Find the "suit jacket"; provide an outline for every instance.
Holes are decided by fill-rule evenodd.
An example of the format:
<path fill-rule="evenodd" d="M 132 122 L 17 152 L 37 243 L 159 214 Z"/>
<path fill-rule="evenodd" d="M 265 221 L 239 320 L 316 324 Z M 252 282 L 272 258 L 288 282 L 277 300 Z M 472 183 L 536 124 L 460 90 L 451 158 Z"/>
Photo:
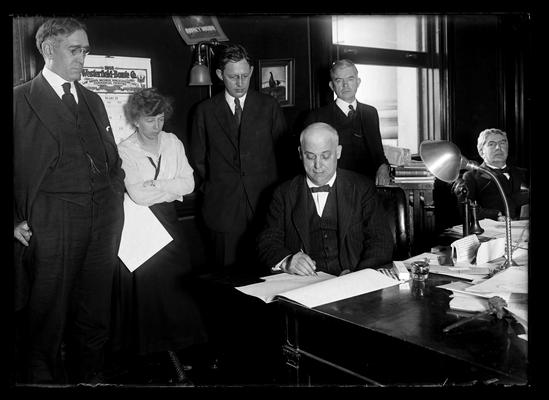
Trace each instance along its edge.
<path fill-rule="evenodd" d="M 51 170 L 55 168 L 59 155 L 63 150 L 60 144 L 58 122 L 71 117 L 54 90 L 40 73 L 32 80 L 13 89 L 13 146 L 14 188 L 13 209 L 14 225 L 25 220 L 29 221 L 32 230 L 32 214 L 33 204 L 42 183 Z M 75 82 L 80 100 L 86 103 L 103 141 L 106 159 L 109 167 L 111 184 L 115 192 L 119 194 L 122 203 L 124 188 L 124 174 L 104 104 L 98 95 Z M 23 264 L 23 257 L 26 247 L 16 242 L 14 249 L 16 278 L 24 291 L 26 286 Z"/>
<path fill-rule="evenodd" d="M 377 170 L 381 164 L 388 163 L 383 148 L 379 124 L 379 118 L 377 110 L 372 106 L 357 102 L 357 110 L 360 121 L 366 149 L 368 154 L 364 154 L 364 162 L 368 164 L 368 170 L 372 171 L 371 177 L 375 177 Z M 335 101 L 327 105 L 312 111 L 305 120 L 305 127 L 314 122 L 322 122 L 330 124 L 339 132 L 340 128 L 336 122 L 339 118 L 338 117 L 342 112 Z M 345 148 L 343 150 L 341 158 L 345 158 Z"/>
<path fill-rule="evenodd" d="M 191 143 L 191 161 L 196 174 L 197 186 L 203 196 L 202 213 L 206 224 L 210 229 L 220 232 L 243 231 L 247 223 L 247 203 L 255 214 L 265 190 L 274 184 L 279 178 L 277 155 L 282 137 L 286 130 L 286 124 L 282 111 L 277 102 L 272 96 L 249 90 L 244 105 L 239 133 L 231 109 L 225 99 L 224 91 L 198 105 L 193 121 Z"/>
<path fill-rule="evenodd" d="M 477 219 L 489 218 L 493 219 L 497 219 L 498 212 L 505 214 L 504 204 L 496 184 L 489 175 L 477 170 L 465 172 L 463 178 L 468 190 L 468 198 L 472 200 L 476 200 L 479 207 L 477 209 Z M 494 172 L 500 183 L 507 199 L 511 218 L 518 218 L 520 215 L 520 209 L 522 205 L 528 204 L 529 200 L 529 191 L 521 189 L 521 185 L 527 187 L 526 173 L 525 169 L 513 166 L 508 166 L 508 172 L 511 178 L 509 181 L 502 173 L 489 167 L 483 162 L 481 166 L 489 169 Z"/>
<path fill-rule="evenodd" d="M 393 239 L 387 223 L 383 218 L 384 214 L 379 204 L 374 181 L 360 174 L 339 168 L 335 182 L 337 198 L 339 259 L 341 267 L 353 271 L 362 269 L 379 267 L 392 261 Z M 301 250 L 308 254 L 311 245 L 309 235 L 307 196 L 311 196 L 304 174 L 282 184 L 276 189 L 268 212 L 266 225 L 257 240 L 258 252 L 261 263 L 269 268 L 273 267 L 288 255 L 296 253 Z"/>

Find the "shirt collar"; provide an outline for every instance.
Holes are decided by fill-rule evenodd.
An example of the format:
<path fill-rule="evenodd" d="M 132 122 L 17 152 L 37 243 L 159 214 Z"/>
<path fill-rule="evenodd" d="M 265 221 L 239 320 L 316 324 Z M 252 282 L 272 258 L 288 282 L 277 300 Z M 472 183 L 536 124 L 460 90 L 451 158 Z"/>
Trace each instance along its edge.
<path fill-rule="evenodd" d="M 306 177 L 306 181 L 309 188 L 314 187 L 318 187 L 322 185 L 317 185 L 312 182 L 309 178 L 310 177 Z M 332 187 L 335 181 L 337 173 L 337 170 L 332 177 L 327 183 L 330 187 Z"/>
<path fill-rule="evenodd" d="M 349 111 L 349 105 L 352 105 L 355 110 L 357 110 L 357 102 L 356 98 L 352 103 L 349 103 L 339 98 L 337 98 L 336 101 L 336 105 L 343 111 L 345 115 L 347 115 Z"/>
<path fill-rule="evenodd" d="M 61 99 L 64 93 L 62 86 L 67 81 L 57 74 L 46 67 L 44 67 L 42 71 L 43 76 L 50 85 L 54 90 Z M 71 92 L 75 98 L 78 103 L 78 97 L 74 82 L 69 82 L 71 85 Z"/>
<path fill-rule="evenodd" d="M 231 96 L 226 90 L 225 92 L 225 98 L 227 102 L 233 111 L 234 111 L 235 104 L 234 101 L 235 97 Z M 244 108 L 244 104 L 246 99 L 247 93 L 244 94 L 244 95 L 239 98 L 239 101 L 242 109 Z"/>
<path fill-rule="evenodd" d="M 507 167 L 506 163 L 503 167 L 496 167 L 485 162 L 486 166 L 487 166 L 492 169 L 498 170 L 499 169 L 503 169 Z"/>

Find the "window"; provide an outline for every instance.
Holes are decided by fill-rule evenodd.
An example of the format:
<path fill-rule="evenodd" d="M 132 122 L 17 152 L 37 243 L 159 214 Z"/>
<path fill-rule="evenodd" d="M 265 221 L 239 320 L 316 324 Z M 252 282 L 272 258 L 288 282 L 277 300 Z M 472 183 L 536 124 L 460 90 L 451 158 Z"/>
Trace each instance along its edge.
<path fill-rule="evenodd" d="M 372 105 L 378 110 L 383 144 L 408 148 L 414 154 L 418 153 L 419 143 L 424 139 L 442 139 L 440 104 L 442 100 L 438 64 L 438 48 L 440 41 L 438 37 L 440 22 L 437 16 L 332 16 L 332 39 L 334 59 L 348 58 L 357 65 L 361 82 L 357 94 L 358 101 Z"/>

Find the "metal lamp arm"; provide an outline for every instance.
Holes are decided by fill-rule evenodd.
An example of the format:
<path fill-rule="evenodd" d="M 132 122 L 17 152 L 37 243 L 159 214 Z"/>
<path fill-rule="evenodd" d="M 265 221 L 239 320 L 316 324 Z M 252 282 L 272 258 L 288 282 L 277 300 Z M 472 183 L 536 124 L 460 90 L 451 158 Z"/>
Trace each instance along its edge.
<path fill-rule="evenodd" d="M 499 181 L 494 173 L 486 168 L 482 167 L 475 163 L 468 160 L 464 168 L 474 170 L 479 170 L 489 175 L 496 185 L 503 200 L 505 211 L 506 244 L 506 262 L 502 265 L 501 269 L 507 268 L 508 266 L 512 265 L 512 251 L 511 228 L 511 219 L 510 215 L 508 202 L 502 187 Z"/>

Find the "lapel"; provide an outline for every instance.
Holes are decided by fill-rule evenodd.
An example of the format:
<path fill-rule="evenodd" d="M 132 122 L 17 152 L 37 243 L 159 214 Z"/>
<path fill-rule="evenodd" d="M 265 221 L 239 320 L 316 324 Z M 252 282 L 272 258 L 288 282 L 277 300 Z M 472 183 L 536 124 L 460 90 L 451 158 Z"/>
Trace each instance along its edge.
<path fill-rule="evenodd" d="M 356 188 L 354 184 L 346 178 L 345 174 L 341 170 L 337 169 L 337 177 L 335 181 L 336 189 L 337 201 L 339 248 L 342 249 L 343 245 L 350 223 L 351 212 L 352 208 L 355 204 L 354 200 Z"/>
<path fill-rule="evenodd" d="M 33 111 L 52 135 L 57 139 L 60 129 L 60 119 L 74 123 L 75 120 L 73 115 L 62 102 L 53 89 L 47 82 L 41 73 L 32 80 L 30 90 L 26 97 Z"/>
<path fill-rule="evenodd" d="M 335 100 L 331 103 L 331 115 L 332 113 L 331 120 L 334 121 L 342 120 L 346 119 L 346 116 L 342 110 L 340 109 Z"/>
<path fill-rule="evenodd" d="M 300 238 L 303 245 L 303 251 L 307 253 L 310 251 L 309 238 L 308 213 L 308 206 L 307 197 L 310 195 L 305 176 L 303 175 L 299 177 L 296 183 L 297 188 L 291 192 L 296 194 L 295 205 L 292 211 L 292 220 L 295 228 Z"/>
<path fill-rule="evenodd" d="M 230 108 L 225 99 L 225 90 L 212 98 L 214 114 L 216 118 L 224 133 L 225 133 L 236 150 L 238 149 L 238 133 L 236 128 L 236 124 L 232 115 Z"/>

